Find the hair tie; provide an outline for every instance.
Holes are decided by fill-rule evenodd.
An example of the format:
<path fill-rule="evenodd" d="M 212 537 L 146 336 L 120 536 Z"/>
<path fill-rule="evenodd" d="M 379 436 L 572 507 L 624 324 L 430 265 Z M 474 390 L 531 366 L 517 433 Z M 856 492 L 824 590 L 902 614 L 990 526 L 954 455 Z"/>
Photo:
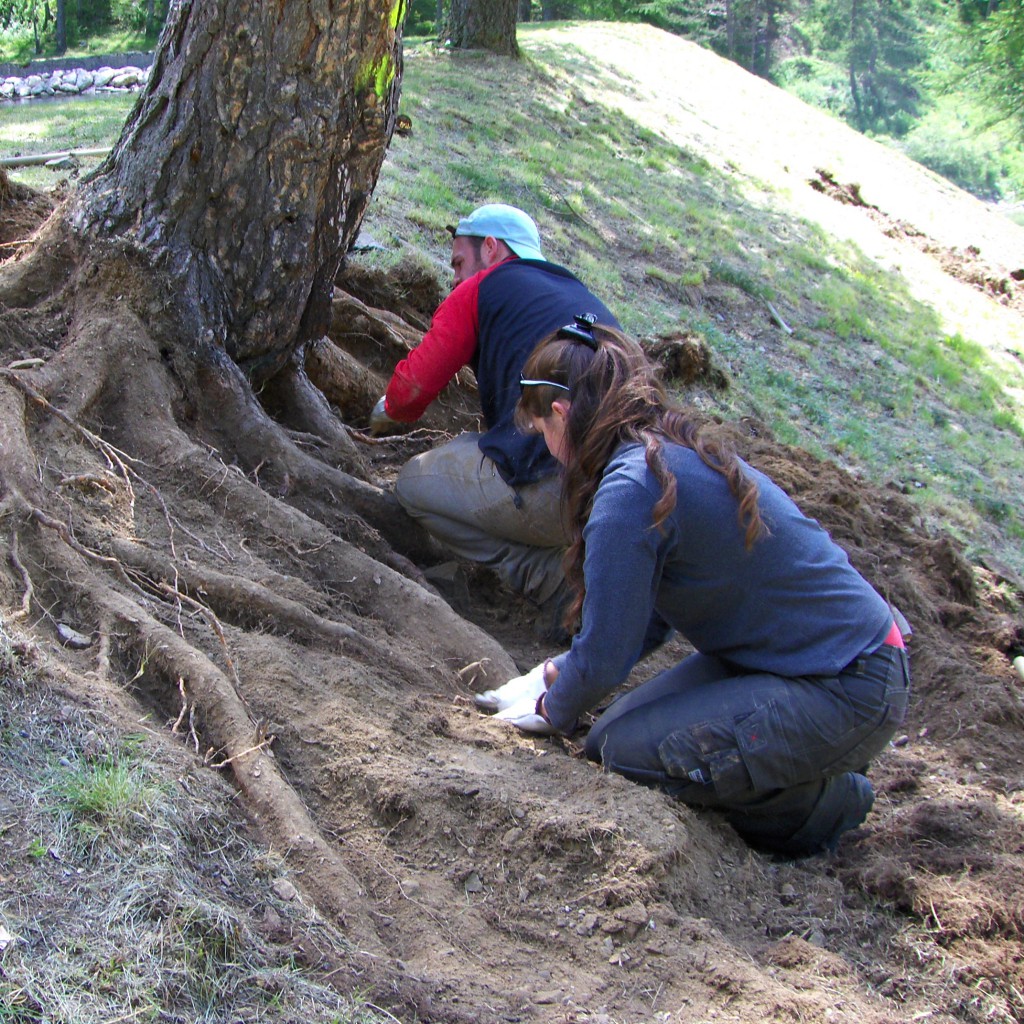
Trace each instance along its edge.
<path fill-rule="evenodd" d="M 591 313 L 575 314 L 573 323 L 562 327 L 557 331 L 556 338 L 577 341 L 582 343 L 596 353 L 598 347 L 598 343 L 594 335 L 593 328 L 597 321 L 597 316 Z"/>

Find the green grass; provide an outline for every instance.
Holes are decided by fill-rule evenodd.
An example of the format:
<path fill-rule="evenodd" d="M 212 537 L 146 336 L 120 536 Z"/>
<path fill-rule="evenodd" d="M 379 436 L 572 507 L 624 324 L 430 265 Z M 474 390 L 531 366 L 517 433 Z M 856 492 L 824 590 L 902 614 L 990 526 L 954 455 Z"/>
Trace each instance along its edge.
<path fill-rule="evenodd" d="M 111 93 L 72 100 L 37 100 L 3 105 L 0 121 L 0 157 L 14 157 L 72 150 L 84 150 L 111 147 L 119 135 L 128 114 L 137 100 L 137 94 L 123 93 Z M 41 190 L 47 190 L 68 174 L 40 166 L 28 166 L 9 169 L 11 179 Z M 80 174 L 86 174 L 100 163 L 101 157 L 89 158 L 81 158 Z"/>
<path fill-rule="evenodd" d="M 156 37 L 147 37 L 144 32 L 125 29 L 111 28 L 103 32 L 91 35 L 86 39 L 79 41 L 69 40 L 68 50 L 61 57 L 70 59 L 75 57 L 151 51 L 156 43 Z M 21 32 L 0 32 L 0 63 L 25 63 L 32 60 L 56 57 L 52 36 L 42 38 L 42 53 L 37 54 L 30 26 L 26 26 Z"/>
<path fill-rule="evenodd" d="M 159 802 L 159 788 L 144 763 L 136 762 L 128 752 L 117 752 L 94 763 L 85 761 L 59 766 L 45 784 L 44 792 L 54 814 L 64 820 L 74 834 L 89 848 L 100 841 L 113 844 L 131 844 L 146 829 L 152 808 Z"/>

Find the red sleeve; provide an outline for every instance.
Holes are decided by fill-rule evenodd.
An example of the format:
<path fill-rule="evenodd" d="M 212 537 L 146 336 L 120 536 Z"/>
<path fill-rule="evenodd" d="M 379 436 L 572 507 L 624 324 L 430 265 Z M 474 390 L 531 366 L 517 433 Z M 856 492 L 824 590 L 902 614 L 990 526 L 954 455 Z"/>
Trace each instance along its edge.
<path fill-rule="evenodd" d="M 471 362 L 476 350 L 479 324 L 478 309 L 479 282 L 486 270 L 460 283 L 439 306 L 435 312 L 429 329 L 418 346 L 396 366 L 386 391 L 385 412 L 392 419 L 399 422 L 416 421 L 461 368 Z"/>

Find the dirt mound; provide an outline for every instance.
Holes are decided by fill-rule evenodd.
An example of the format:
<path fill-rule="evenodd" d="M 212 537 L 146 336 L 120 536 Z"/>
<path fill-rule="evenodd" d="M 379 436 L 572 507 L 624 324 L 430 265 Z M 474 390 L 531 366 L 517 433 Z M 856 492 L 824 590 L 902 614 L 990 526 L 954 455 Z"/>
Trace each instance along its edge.
<path fill-rule="evenodd" d="M 11 180 L 4 169 L 0 167 L 0 260 L 7 259 L 18 246 L 25 243 L 54 208 L 55 198 L 35 191 Z"/>
<path fill-rule="evenodd" d="M 912 619 L 915 696 L 906 731 L 871 770 L 880 795 L 873 814 L 833 858 L 779 863 L 749 851 L 720 820 L 601 771 L 581 757 L 579 739 L 529 739 L 475 712 L 472 695 L 553 653 L 533 639 L 533 611 L 481 569 L 464 573 L 460 615 L 438 596 L 420 571 L 445 556 L 411 535 L 382 487 L 408 455 L 437 439 L 429 431 L 377 442 L 349 427 L 329 444 L 271 417 L 280 395 L 252 404 L 197 353 L 150 328 L 160 302 L 126 251 L 84 264 L 70 240 L 54 230 L 37 252 L 0 273 L 0 301 L 15 311 L 0 337 L 4 366 L 33 355 L 43 363 L 0 374 L 5 561 L 0 586 L 4 619 L 34 653 L 38 672 L 71 703 L 98 709 L 127 734 L 146 721 L 145 743 L 202 772 L 228 776 L 260 837 L 280 859 L 274 871 L 344 935 L 311 958 L 311 929 L 267 926 L 328 984 L 365 992 L 396 1015 L 427 1021 L 625 1021 L 733 1019 L 1011 1021 L 1021 1014 L 1021 730 L 1024 708 L 1007 656 L 1024 645 L 1019 594 L 992 572 L 970 567 L 950 539 L 929 533 L 904 495 L 867 486 L 835 466 L 774 442 L 761 424 L 718 424 L 746 457 L 776 479 L 848 549 L 857 568 Z M 308 368 L 347 423 L 361 423 L 396 355 L 413 343 L 433 294 L 413 272 L 406 287 L 355 270 L 340 282 L 331 340 L 307 356 Z M 437 431 L 471 422 L 473 381 L 457 380 L 435 414 Z M 31 883 L 28 852 L 18 849 L 4 882 L 13 892 Z M 639 668 L 639 679 L 684 652 L 676 641 Z M 152 910 L 164 922 L 179 910 L 166 905 Z"/>
<path fill-rule="evenodd" d="M 814 190 L 828 196 L 840 203 L 865 209 L 888 237 L 908 240 L 921 251 L 934 257 L 948 276 L 971 286 L 996 301 L 1019 312 L 1024 310 L 1024 266 L 1005 268 L 995 266 L 982 257 L 981 249 L 976 245 L 961 247 L 944 246 L 907 222 L 890 216 L 863 198 L 860 184 L 839 182 L 828 170 L 818 169 L 816 176 L 807 182 Z"/>

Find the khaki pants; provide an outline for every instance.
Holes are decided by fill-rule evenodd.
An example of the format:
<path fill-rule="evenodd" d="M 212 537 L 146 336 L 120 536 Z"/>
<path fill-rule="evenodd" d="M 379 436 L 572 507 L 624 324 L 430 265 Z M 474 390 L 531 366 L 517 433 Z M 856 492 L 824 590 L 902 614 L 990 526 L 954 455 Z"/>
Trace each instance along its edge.
<path fill-rule="evenodd" d="M 560 477 L 552 476 L 514 490 L 502 479 L 494 463 L 479 450 L 477 433 L 464 433 L 445 445 L 413 458 L 403 467 L 396 482 L 395 493 L 406 512 L 462 558 L 492 567 L 509 586 L 540 605 L 555 596 L 564 581 L 560 563 L 569 540 L 560 516 Z"/>

